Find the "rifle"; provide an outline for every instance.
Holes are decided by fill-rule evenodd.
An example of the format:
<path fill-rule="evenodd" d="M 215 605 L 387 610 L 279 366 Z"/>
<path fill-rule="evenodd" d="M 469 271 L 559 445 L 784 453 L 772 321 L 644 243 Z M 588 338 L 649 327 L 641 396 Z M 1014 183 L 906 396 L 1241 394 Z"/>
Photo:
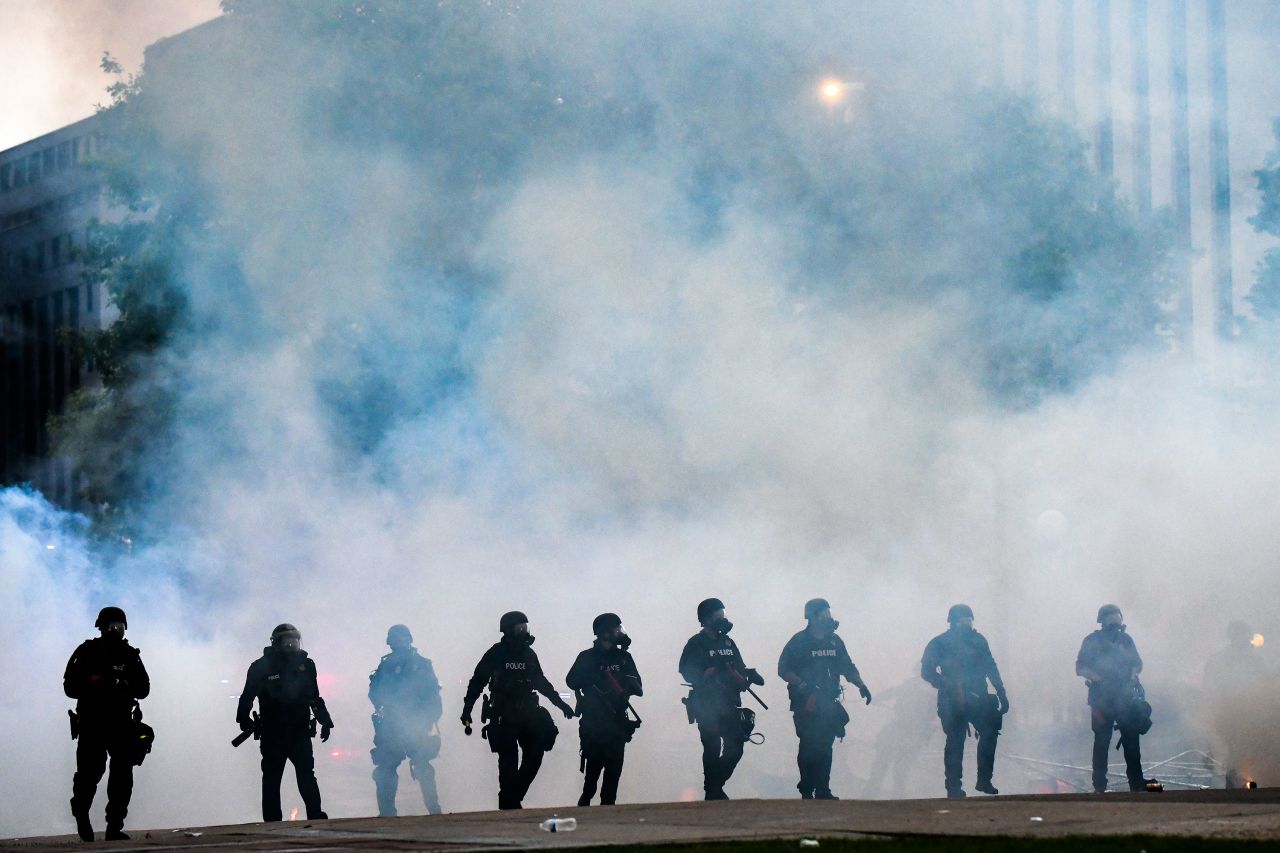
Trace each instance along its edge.
<path fill-rule="evenodd" d="M 252 712 L 252 728 L 246 731 L 241 732 L 238 736 L 231 741 L 231 745 L 237 748 L 252 736 L 255 740 L 260 738 L 260 720 L 258 712 Z"/>
<path fill-rule="evenodd" d="M 726 662 L 725 668 L 735 679 L 743 684 L 743 688 L 747 692 L 761 705 L 764 710 L 768 710 L 767 704 L 755 692 L 749 681 L 740 673 L 735 670 Z"/>

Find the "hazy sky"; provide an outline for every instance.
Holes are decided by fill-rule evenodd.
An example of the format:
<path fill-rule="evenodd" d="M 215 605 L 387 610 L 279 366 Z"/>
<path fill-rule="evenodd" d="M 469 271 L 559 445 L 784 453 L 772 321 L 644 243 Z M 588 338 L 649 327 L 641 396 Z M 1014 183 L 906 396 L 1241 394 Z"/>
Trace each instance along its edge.
<path fill-rule="evenodd" d="M 106 100 L 104 89 L 108 80 L 98 67 L 103 53 L 107 50 L 130 71 L 138 70 L 145 47 L 153 42 L 219 15 L 219 0 L 0 0 L 0 57 L 5 57 L 3 76 L 11 82 L 0 88 L 0 151 L 92 114 L 96 105 Z"/>

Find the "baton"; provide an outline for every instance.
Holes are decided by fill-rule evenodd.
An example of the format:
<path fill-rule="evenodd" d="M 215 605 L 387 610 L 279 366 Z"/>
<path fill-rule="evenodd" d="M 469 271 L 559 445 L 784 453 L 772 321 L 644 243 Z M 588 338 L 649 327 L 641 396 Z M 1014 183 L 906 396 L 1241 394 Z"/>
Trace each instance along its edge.
<path fill-rule="evenodd" d="M 638 725 L 642 723 L 642 720 L 640 716 L 636 711 L 628 699 L 626 707 L 635 717 Z"/>

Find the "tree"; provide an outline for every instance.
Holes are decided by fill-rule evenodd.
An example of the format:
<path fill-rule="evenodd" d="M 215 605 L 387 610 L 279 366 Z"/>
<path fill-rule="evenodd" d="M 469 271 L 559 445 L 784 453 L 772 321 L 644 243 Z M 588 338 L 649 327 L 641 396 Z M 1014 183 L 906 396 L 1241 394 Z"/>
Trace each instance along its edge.
<path fill-rule="evenodd" d="M 86 258 L 89 273 L 106 282 L 122 317 L 115 327 L 85 342 L 103 371 L 103 389 L 83 395 L 62 422 L 62 446 L 90 476 L 92 499 L 107 507 L 136 507 L 167 495 L 173 472 L 191 472 L 174 437 L 174 425 L 198 418 L 206 438 L 234 445 L 237 428 L 217 429 L 223 408 L 192 392 L 184 378 L 194 348 L 259 346 L 296 320 L 276 309 L 271 287 L 299 289 L 326 278 L 329 239 L 369 210 L 369 193 L 390 168 L 415 186 L 363 227 L 381 239 L 383 289 L 345 315 L 319 316 L 309 330 L 327 354 L 313 378 L 330 427 L 356 461 L 375 451 L 399 424 L 466 396 L 481 340 L 471 324 L 494 297 L 492 268 L 474 254 L 475 241 L 525 182 L 596 162 L 605 169 L 652 168 L 656 184 L 676 186 L 669 217 L 684 223 L 691 246 L 713 246 L 743 213 L 778 225 L 794 276 L 779 285 L 830 311 L 856 312 L 887 304 L 933 304 L 958 297 L 961 318 L 946 351 L 979 377 L 999 405 L 1028 406 L 1110 369 L 1131 349 L 1157 346 L 1169 283 L 1163 234 L 1140 226 L 1106 181 L 1090 171 L 1079 134 L 1004 93 L 899 85 L 893 61 L 868 76 L 852 123 L 806 100 L 815 75 L 813 55 L 843 55 L 849 43 L 814 13 L 808 30 L 783 8 L 686 14 L 516 2 L 224 0 L 225 17 L 154 49 L 140 78 L 118 84 L 110 117 L 109 183 L 132 216 L 120 226 L 104 226 Z M 265 262 L 255 240 L 284 217 L 294 224 L 279 240 Z M 416 357 L 390 359 L 387 340 Z M 407 306 L 422 328 L 402 323 Z"/>
<path fill-rule="evenodd" d="M 1274 329 L 1280 322 L 1280 249 L 1270 249 L 1259 263 L 1253 286 L 1247 297 L 1256 321 L 1273 330 L 1267 334 L 1274 334 Z M 1280 119 L 1272 126 L 1278 145 L 1269 156 L 1263 168 L 1255 172 L 1261 197 L 1259 212 L 1249 220 L 1256 230 L 1280 238 Z"/>

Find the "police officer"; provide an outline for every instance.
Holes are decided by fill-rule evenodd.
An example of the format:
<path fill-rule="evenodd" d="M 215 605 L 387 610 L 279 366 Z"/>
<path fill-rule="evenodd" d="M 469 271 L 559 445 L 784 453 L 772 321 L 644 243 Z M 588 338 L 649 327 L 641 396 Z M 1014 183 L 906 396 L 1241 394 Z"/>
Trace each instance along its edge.
<path fill-rule="evenodd" d="M 386 641 L 392 652 L 382 657 L 377 668 L 370 676 L 369 698 L 374 707 L 374 746 L 371 753 L 379 816 L 397 816 L 396 797 L 398 782 L 398 767 L 405 758 L 409 759 L 411 775 L 418 781 L 426 808 L 433 815 L 442 813 L 437 792 L 435 770 L 430 762 L 439 755 L 440 739 L 438 732 L 432 732 L 442 713 L 441 689 L 430 660 L 420 655 L 412 645 L 413 639 L 409 627 L 398 623 L 388 630 Z"/>
<path fill-rule="evenodd" d="M 280 788 L 286 760 L 293 763 L 299 791 L 309 820 L 326 819 L 314 770 L 314 759 L 311 739 L 315 733 L 315 722 L 320 723 L 320 739 L 327 742 L 334 723 L 318 690 L 316 664 L 301 647 L 301 634 L 292 624 L 277 625 L 271 634 L 270 645 L 263 650 L 263 656 L 250 665 L 237 707 L 237 722 L 243 732 L 253 731 L 256 727 L 261 740 L 262 798 L 263 820 L 269 822 L 282 820 Z M 261 713 L 256 725 L 251 713 L 255 698 Z"/>
<path fill-rule="evenodd" d="M 843 641 L 835 632 L 840 623 L 831 616 L 830 606 L 825 599 L 815 598 L 805 603 L 804 612 L 808 627 L 792 636 L 784 647 L 778 663 L 779 676 L 787 682 L 791 708 L 799 744 L 797 757 L 800 779 L 797 786 L 803 799 L 838 799 L 830 790 L 833 742 L 837 736 L 843 738 L 849 717 L 839 700 L 842 693 L 841 676 L 856 687 L 867 705 L 871 703 L 871 694 L 850 657 Z"/>
<path fill-rule="evenodd" d="M 122 831 L 132 793 L 136 748 L 132 742 L 137 701 L 148 696 L 151 684 L 137 648 L 132 647 L 124 637 L 128 622 L 124 610 L 110 605 L 101 609 L 95 624 L 101 635 L 79 645 L 69 659 L 64 676 L 64 693 L 77 701 L 73 722 L 73 738 L 79 738 L 76 753 L 77 767 L 70 804 L 80 838 L 84 841 L 94 841 L 89 810 L 110 756 L 110 771 L 107 785 L 106 840 L 126 840 L 130 837 Z"/>
<path fill-rule="evenodd" d="M 937 711 L 946 739 L 944 749 L 944 778 L 948 798 L 963 798 L 963 752 L 969 724 L 973 726 L 978 740 L 976 790 L 993 795 L 998 793 L 992 782 L 996 746 L 1004 715 L 1010 710 L 1007 693 L 986 639 L 973 629 L 974 612 L 967 604 L 955 604 L 948 611 L 949 630 L 931 640 L 923 653 L 921 676 L 937 690 Z M 996 690 L 994 697 L 987 690 L 988 680 Z"/>
<path fill-rule="evenodd" d="M 568 718 L 573 718 L 574 710 L 562 699 L 543 673 L 537 656 L 531 647 L 535 639 L 529 632 L 527 617 L 520 611 L 504 613 L 500 620 L 501 640 L 489 648 L 476 666 L 465 695 L 461 721 L 468 734 L 471 730 L 473 705 L 485 687 L 489 688 L 481 718 L 488 723 L 482 733 L 498 757 L 499 781 L 498 809 L 519 809 L 547 751 L 553 747 L 558 731 L 548 712 L 539 705 L 535 691 L 542 694 Z"/>
<path fill-rule="evenodd" d="M 1107 790 L 1108 759 L 1113 729 L 1119 728 L 1130 791 L 1144 791 L 1147 783 L 1142 771 L 1139 738 L 1150 726 L 1150 709 L 1138 677 L 1143 665 L 1133 640 L 1126 632 L 1122 612 L 1116 604 L 1105 604 L 1098 611 L 1097 620 L 1101 627 L 1084 638 L 1076 663 L 1076 673 L 1086 679 L 1094 740 L 1092 761 L 1094 791 L 1101 794 Z"/>
<path fill-rule="evenodd" d="M 1225 785 L 1227 789 L 1245 788 L 1249 781 L 1249 768 L 1256 767 L 1259 762 L 1257 738 L 1251 736 L 1251 723 L 1259 714 L 1260 709 L 1270 704 L 1271 685 L 1274 681 L 1262 657 L 1261 650 L 1254 646 L 1255 635 L 1249 624 L 1239 619 L 1229 622 L 1226 631 L 1227 644 L 1207 660 L 1204 668 L 1203 685 L 1209 697 L 1215 727 L 1223 743 L 1226 762 Z"/>
<path fill-rule="evenodd" d="M 581 717 L 579 728 L 584 784 L 578 806 L 590 806 L 602 772 L 601 805 L 615 805 L 626 745 L 640 724 L 627 715 L 630 697 L 643 695 L 641 679 L 629 650 L 631 640 L 626 634 L 619 616 L 613 613 L 602 613 L 591 623 L 595 641 L 591 647 L 579 653 L 566 678 L 568 687 L 575 692 Z"/>
<path fill-rule="evenodd" d="M 763 685 L 764 680 L 756 670 L 746 667 L 736 644 L 728 635 L 734 625 L 726 618 L 724 604 L 717 598 L 708 598 L 698 604 L 697 617 L 702 629 L 687 641 L 679 661 L 679 672 L 692 689 L 685 701 L 690 722 L 696 722 L 703 750 L 704 789 L 706 800 L 727 800 L 724 788 L 741 758 L 754 721 L 754 713 L 739 707 L 741 695 L 752 684 Z"/>

